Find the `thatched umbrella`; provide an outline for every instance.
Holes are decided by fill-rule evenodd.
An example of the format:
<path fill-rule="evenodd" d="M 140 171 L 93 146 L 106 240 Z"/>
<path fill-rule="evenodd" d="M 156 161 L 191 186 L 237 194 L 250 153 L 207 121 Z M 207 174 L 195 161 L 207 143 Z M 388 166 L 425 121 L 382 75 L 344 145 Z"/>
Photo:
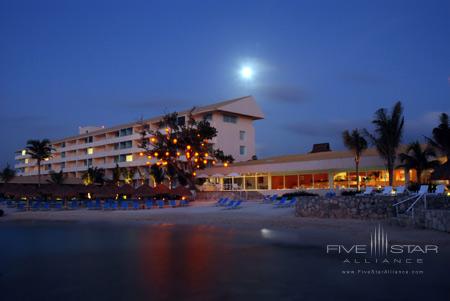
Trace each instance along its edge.
<path fill-rule="evenodd" d="M 25 197 L 34 197 L 38 196 L 38 193 L 35 187 L 31 185 L 15 184 L 8 183 L 3 185 L 1 191 L 3 194 L 16 197 L 16 198 Z"/>
<path fill-rule="evenodd" d="M 66 198 L 70 198 L 75 196 L 78 194 L 77 193 L 73 188 L 68 185 L 46 184 L 48 185 L 42 185 L 40 189 L 39 190 L 42 194 L 46 195 L 50 195 L 54 197 Z"/>
<path fill-rule="evenodd" d="M 125 184 L 120 187 L 119 188 L 119 193 L 125 195 L 130 196 L 134 194 L 135 190 L 130 184 Z"/>
<path fill-rule="evenodd" d="M 107 184 L 107 185 L 96 187 L 98 188 L 94 189 L 93 193 L 96 198 L 111 198 L 116 197 L 117 194 L 119 194 L 119 188 L 116 186 L 111 184 Z"/>
<path fill-rule="evenodd" d="M 431 179 L 434 180 L 450 180 L 450 161 L 448 161 L 443 164 L 436 167 L 432 173 L 431 175 Z"/>
<path fill-rule="evenodd" d="M 139 198 L 151 197 L 155 195 L 155 189 L 151 187 L 148 185 L 144 184 L 136 189 L 134 193 L 134 197 L 141 197 Z"/>
<path fill-rule="evenodd" d="M 157 185 L 154 189 L 155 196 L 156 195 L 158 195 L 169 194 L 171 190 L 165 185 L 163 184 L 157 184 Z"/>
<path fill-rule="evenodd" d="M 170 193 L 174 195 L 188 198 L 192 197 L 192 192 L 187 188 L 183 186 L 177 186 L 176 188 L 172 189 Z"/>

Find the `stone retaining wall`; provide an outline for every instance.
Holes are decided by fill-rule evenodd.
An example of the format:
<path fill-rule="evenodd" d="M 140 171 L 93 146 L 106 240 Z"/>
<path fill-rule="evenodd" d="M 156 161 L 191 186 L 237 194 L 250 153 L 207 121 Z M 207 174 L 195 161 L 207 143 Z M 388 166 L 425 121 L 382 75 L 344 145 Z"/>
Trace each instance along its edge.
<path fill-rule="evenodd" d="M 413 221 L 415 226 L 423 228 L 432 229 L 441 231 L 450 232 L 450 210 L 428 210 L 420 209 L 415 211 Z"/>
<path fill-rule="evenodd" d="M 400 199 L 396 197 L 368 196 L 341 196 L 330 198 L 319 196 L 308 197 L 304 196 L 298 198 L 295 211 L 297 216 L 302 217 L 336 218 L 372 219 L 384 219 L 393 216 L 395 211 L 392 205 Z"/>

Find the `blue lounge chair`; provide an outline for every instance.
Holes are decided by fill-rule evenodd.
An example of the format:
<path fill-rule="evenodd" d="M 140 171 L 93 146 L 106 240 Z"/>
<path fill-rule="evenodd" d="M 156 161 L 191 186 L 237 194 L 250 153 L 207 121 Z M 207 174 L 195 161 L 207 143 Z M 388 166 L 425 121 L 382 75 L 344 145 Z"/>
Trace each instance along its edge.
<path fill-rule="evenodd" d="M 112 210 L 118 210 L 118 201 L 113 201 L 111 207 Z"/>
<path fill-rule="evenodd" d="M 41 207 L 40 209 L 44 211 L 46 211 L 50 210 L 50 206 L 49 202 L 45 201 L 43 203 L 42 201 Z"/>
<path fill-rule="evenodd" d="M 157 204 L 158 208 L 164 208 L 164 200 L 157 200 Z"/>
<path fill-rule="evenodd" d="M 189 202 L 186 200 L 180 200 L 180 206 L 184 207 L 185 206 L 189 206 Z"/>
<path fill-rule="evenodd" d="M 224 206 L 228 206 L 232 201 L 234 204 L 234 200 L 231 200 L 227 198 L 223 199 L 225 200 L 219 205 L 223 207 Z"/>
<path fill-rule="evenodd" d="M 215 206 L 221 206 L 225 203 L 227 202 L 228 198 L 221 198 L 216 202 Z"/>
<path fill-rule="evenodd" d="M 69 209 L 73 210 L 78 209 L 78 202 L 74 200 L 73 200 L 70 202 Z"/>
<path fill-rule="evenodd" d="M 17 211 L 25 211 L 26 209 L 25 202 L 18 202 L 17 205 Z"/>
<path fill-rule="evenodd" d="M 10 200 L 8 201 L 7 202 L 7 208 L 15 208 L 16 206 L 15 202 L 11 200 Z"/>
<path fill-rule="evenodd" d="M 230 208 L 234 206 L 233 205 L 237 202 L 234 200 L 230 200 L 226 206 L 225 205 L 225 209 L 232 209 Z"/>
<path fill-rule="evenodd" d="M 54 210 L 63 210 L 63 202 L 55 202 L 54 208 L 56 209 Z"/>
<path fill-rule="evenodd" d="M 287 200 L 287 197 L 282 197 L 280 201 L 278 201 L 275 205 L 274 203 L 274 208 L 280 208 L 284 206 Z"/>
<path fill-rule="evenodd" d="M 106 200 L 104 203 L 103 208 L 103 210 L 110 210 L 111 208 L 111 202 L 110 200 Z"/>
<path fill-rule="evenodd" d="M 133 203 L 133 209 L 138 210 L 139 208 L 139 202 L 136 200 L 134 200 Z"/>
<path fill-rule="evenodd" d="M 289 202 L 284 204 L 282 207 L 291 207 L 295 206 L 295 205 L 297 201 L 297 200 L 296 198 L 292 198 Z"/>
<path fill-rule="evenodd" d="M 33 201 L 31 206 L 31 210 L 35 211 L 38 210 L 39 210 L 40 206 L 40 202 L 38 201 Z"/>
<path fill-rule="evenodd" d="M 177 206 L 176 201 L 177 200 L 169 200 L 169 205 L 173 208 L 175 208 Z"/>
<path fill-rule="evenodd" d="M 234 202 L 225 208 L 226 209 L 237 209 L 241 208 L 241 206 L 242 200 L 237 200 L 239 201 L 232 201 Z"/>
<path fill-rule="evenodd" d="M 92 201 L 90 199 L 88 202 L 87 200 L 86 206 L 88 210 L 92 210 L 94 209 L 94 205 Z"/>
<path fill-rule="evenodd" d="M 123 210 L 127 210 L 128 208 L 128 202 L 126 201 L 122 201 L 120 205 L 120 208 Z"/>
<path fill-rule="evenodd" d="M 154 204 L 152 200 L 147 200 L 146 199 L 145 204 L 146 209 L 150 209 L 152 208 Z"/>

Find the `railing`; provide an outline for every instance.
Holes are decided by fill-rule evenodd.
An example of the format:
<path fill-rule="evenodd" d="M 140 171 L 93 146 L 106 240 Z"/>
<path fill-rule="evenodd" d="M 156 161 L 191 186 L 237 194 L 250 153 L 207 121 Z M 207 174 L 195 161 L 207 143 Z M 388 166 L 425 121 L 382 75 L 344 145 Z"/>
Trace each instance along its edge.
<path fill-rule="evenodd" d="M 399 205 L 400 205 L 406 202 L 415 198 L 415 199 L 411 205 L 405 210 L 404 214 L 409 214 L 407 213 L 411 212 L 411 218 L 414 218 L 414 209 L 417 203 L 422 199 L 423 199 L 425 210 L 427 207 L 427 201 L 426 197 L 427 193 L 421 193 L 412 196 L 406 199 L 396 203 L 393 205 L 396 209 L 396 213 L 398 217 L 399 213 Z"/>

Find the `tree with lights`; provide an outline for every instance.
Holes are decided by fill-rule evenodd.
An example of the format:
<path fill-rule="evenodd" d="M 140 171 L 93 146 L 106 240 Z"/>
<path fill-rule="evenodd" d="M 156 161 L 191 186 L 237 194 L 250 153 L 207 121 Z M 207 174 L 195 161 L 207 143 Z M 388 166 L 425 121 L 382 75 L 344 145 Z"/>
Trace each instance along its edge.
<path fill-rule="evenodd" d="M 204 120 L 198 121 L 192 118 L 192 109 L 187 118 L 187 122 L 180 124 L 177 112 L 165 115 L 158 125 L 159 130 L 151 130 L 148 125 L 143 124 L 142 136 L 140 146 L 145 151 L 139 154 L 148 158 L 147 165 L 151 165 L 150 160 L 155 159 L 156 165 L 164 170 L 166 174 L 175 172 L 178 178 L 180 183 L 184 182 L 188 184 L 191 189 L 195 189 L 195 178 L 197 171 L 216 164 L 221 163 L 226 167 L 235 160 L 231 155 L 225 155 L 223 151 L 219 149 L 214 149 L 210 142 L 217 134 L 217 130 L 211 126 L 209 122 Z"/>

